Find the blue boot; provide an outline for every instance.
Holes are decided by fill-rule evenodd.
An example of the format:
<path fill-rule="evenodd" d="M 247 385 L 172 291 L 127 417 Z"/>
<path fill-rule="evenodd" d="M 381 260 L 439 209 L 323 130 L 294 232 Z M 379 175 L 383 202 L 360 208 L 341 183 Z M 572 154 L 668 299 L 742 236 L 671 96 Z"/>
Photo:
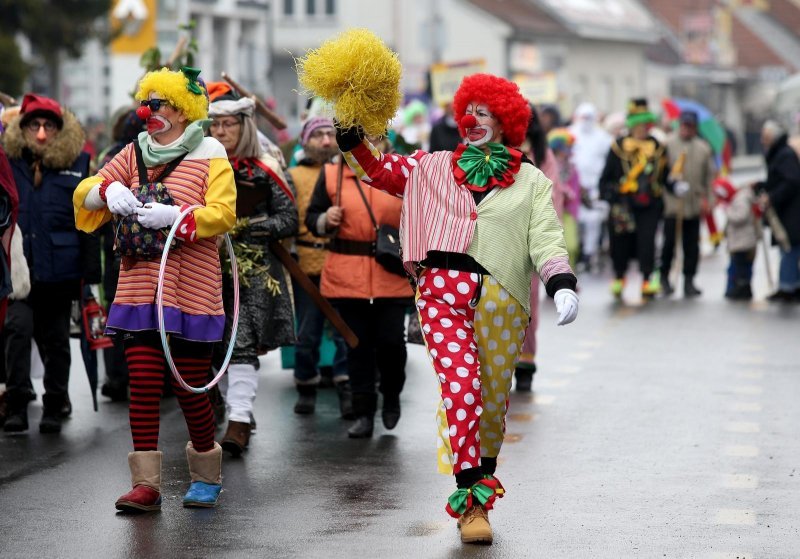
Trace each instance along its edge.
<path fill-rule="evenodd" d="M 200 481 L 193 481 L 183 499 L 183 503 L 184 507 L 215 507 L 222 488 L 221 484 L 210 484 Z"/>
<path fill-rule="evenodd" d="M 186 450 L 192 482 L 183 499 L 183 507 L 201 507 L 208 508 L 216 506 L 221 489 L 221 472 L 222 450 L 219 444 L 214 443 L 214 448 L 206 452 L 197 452 L 189 441 Z"/>

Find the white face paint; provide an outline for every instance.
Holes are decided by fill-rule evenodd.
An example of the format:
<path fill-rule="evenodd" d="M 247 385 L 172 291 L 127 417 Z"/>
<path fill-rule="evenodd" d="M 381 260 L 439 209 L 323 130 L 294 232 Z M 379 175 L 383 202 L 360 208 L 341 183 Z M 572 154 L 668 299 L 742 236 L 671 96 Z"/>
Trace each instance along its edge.
<path fill-rule="evenodd" d="M 147 120 L 147 128 L 148 134 L 154 138 L 170 131 L 173 127 L 173 123 L 167 115 L 168 112 L 174 113 L 175 111 L 166 103 L 160 107 L 159 111 L 151 111 L 151 115 Z M 164 99 L 164 97 L 157 92 L 151 92 L 148 97 L 150 100 L 155 99 Z"/>
<path fill-rule="evenodd" d="M 470 103 L 467 107 L 465 114 L 474 116 L 478 122 L 475 127 L 465 130 L 465 139 L 468 144 L 478 147 L 491 141 L 498 142 L 502 135 L 502 130 L 497 120 L 489 110 L 487 105 L 484 104 Z"/>

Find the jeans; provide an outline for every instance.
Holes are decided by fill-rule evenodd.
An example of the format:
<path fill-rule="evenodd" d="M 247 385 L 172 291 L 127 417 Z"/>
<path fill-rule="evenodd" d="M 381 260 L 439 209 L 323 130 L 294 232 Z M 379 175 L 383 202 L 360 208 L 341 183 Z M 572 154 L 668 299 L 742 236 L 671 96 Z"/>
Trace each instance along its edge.
<path fill-rule="evenodd" d="M 297 341 L 295 347 L 295 361 L 294 376 L 297 384 L 314 385 L 318 384 L 320 377 L 318 366 L 320 356 L 319 349 L 325 323 L 325 316 L 301 286 L 293 281 L 293 288 L 295 303 L 295 312 L 297 324 Z M 336 349 L 333 365 L 333 378 L 336 383 L 348 379 L 347 356 L 347 346 L 339 333 L 334 331 L 333 339 Z M 310 276 L 311 281 L 319 288 L 320 276 Z"/>
<path fill-rule="evenodd" d="M 800 245 L 796 245 L 791 247 L 790 251 L 785 252 L 781 249 L 781 259 L 779 269 L 779 288 L 781 291 L 790 292 L 800 289 Z"/>

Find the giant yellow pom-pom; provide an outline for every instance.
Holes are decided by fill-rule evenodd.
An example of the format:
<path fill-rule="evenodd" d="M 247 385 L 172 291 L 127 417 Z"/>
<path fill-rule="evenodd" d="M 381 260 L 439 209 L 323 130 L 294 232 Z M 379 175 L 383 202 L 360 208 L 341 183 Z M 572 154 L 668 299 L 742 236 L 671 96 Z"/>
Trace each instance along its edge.
<path fill-rule="evenodd" d="M 364 29 L 351 29 L 324 43 L 317 49 L 310 50 L 296 64 L 299 81 L 305 92 L 322 98 L 333 103 L 335 117 L 342 127 L 360 126 L 369 135 L 383 135 L 400 106 L 402 99 L 400 88 L 402 67 L 396 55 L 371 31 Z"/>

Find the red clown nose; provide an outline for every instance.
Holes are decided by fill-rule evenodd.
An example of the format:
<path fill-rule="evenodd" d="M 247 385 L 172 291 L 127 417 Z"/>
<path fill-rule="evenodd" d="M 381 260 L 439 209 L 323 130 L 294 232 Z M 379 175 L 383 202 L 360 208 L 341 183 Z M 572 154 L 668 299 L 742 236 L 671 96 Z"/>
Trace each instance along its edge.
<path fill-rule="evenodd" d="M 139 118 L 143 121 L 146 121 L 151 115 L 151 111 L 149 107 L 147 106 L 140 106 L 140 107 L 136 109 L 136 113 Z"/>
<path fill-rule="evenodd" d="M 467 129 L 471 129 L 477 125 L 477 118 L 473 115 L 469 114 L 464 116 L 460 121 L 462 128 Z"/>

